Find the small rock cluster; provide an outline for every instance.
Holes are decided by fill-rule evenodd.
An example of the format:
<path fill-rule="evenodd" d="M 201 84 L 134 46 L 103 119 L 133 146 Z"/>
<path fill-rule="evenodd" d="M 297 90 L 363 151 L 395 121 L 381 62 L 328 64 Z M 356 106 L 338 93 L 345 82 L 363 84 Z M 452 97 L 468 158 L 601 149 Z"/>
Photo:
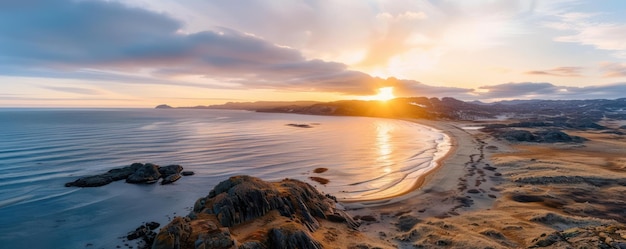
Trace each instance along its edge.
<path fill-rule="evenodd" d="M 125 179 L 127 183 L 144 184 L 148 184 L 155 183 L 162 178 L 161 184 L 169 184 L 174 182 L 181 178 L 181 175 L 193 175 L 193 172 L 189 171 L 183 171 L 183 167 L 179 165 L 172 165 L 161 167 L 158 165 L 150 163 L 134 163 L 129 166 L 110 170 L 107 172 L 102 174 L 84 177 L 78 179 L 72 182 L 65 183 L 66 188 L 74 186 L 79 187 L 97 187 L 109 184 L 111 182 Z"/>
<path fill-rule="evenodd" d="M 343 211 L 336 208 L 336 201 L 320 193 L 309 184 L 294 179 L 285 179 L 279 182 L 265 182 L 258 178 L 247 176 L 235 176 L 218 184 L 207 196 L 197 200 L 191 213 L 186 217 L 176 217 L 172 222 L 161 229 L 157 236 L 153 245 L 154 249 L 177 248 L 294 248 L 311 249 L 322 248 L 321 243 L 315 240 L 310 233 L 320 228 L 319 219 L 325 219 L 332 222 L 343 223 L 349 228 L 355 229 L 359 226 L 352 218 Z M 230 234 L 229 228 L 264 216 L 271 212 L 277 212 L 282 216 L 297 221 L 275 227 L 262 229 L 255 238 L 244 241 L 239 241 Z"/>
<path fill-rule="evenodd" d="M 129 241 L 135 240 L 137 239 L 141 239 L 141 242 L 138 247 L 141 249 L 146 248 L 144 249 L 150 248 L 153 243 L 154 239 L 156 236 L 156 232 L 153 231 L 158 228 L 160 224 L 156 222 L 148 222 L 136 228 L 134 231 L 128 233 L 126 237 Z"/>
<path fill-rule="evenodd" d="M 556 231 L 550 234 L 543 234 L 539 237 L 532 240 L 534 244 L 529 248 L 542 248 L 546 247 L 553 248 L 615 248 L 617 249 L 626 248 L 626 228 L 622 225 L 602 225 L 604 226 L 590 227 L 577 227 L 562 231 Z"/>

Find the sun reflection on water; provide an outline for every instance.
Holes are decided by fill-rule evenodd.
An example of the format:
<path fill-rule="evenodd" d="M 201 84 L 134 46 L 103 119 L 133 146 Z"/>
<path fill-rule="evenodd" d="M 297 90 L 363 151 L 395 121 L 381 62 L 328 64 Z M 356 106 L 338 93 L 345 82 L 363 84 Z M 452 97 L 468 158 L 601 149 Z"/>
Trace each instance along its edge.
<path fill-rule="evenodd" d="M 376 130 L 377 134 L 376 137 L 376 143 L 378 155 L 376 160 L 378 164 L 382 166 L 383 173 L 388 174 L 392 172 L 391 166 L 393 162 L 391 157 L 392 153 L 391 137 L 390 133 L 395 129 L 388 123 L 380 122 L 382 123 L 377 123 Z"/>

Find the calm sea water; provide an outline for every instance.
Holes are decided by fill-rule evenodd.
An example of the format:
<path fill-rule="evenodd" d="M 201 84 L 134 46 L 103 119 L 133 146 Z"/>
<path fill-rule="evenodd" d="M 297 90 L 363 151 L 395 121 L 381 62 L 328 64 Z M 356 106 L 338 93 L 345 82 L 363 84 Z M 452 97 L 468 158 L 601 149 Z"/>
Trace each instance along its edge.
<path fill-rule="evenodd" d="M 244 111 L 212 110 L 100 109 L 0 109 L 0 244 L 2 248 L 114 248 L 125 243 L 119 238 L 145 221 L 157 221 L 164 223 L 174 215 L 186 215 L 197 198 L 207 195 L 213 186 L 230 176 L 244 174 L 256 176 L 266 180 L 278 180 L 289 177 L 302 180 L 317 186 L 321 191 L 335 195 L 338 199 L 355 201 L 373 199 L 393 195 L 411 188 L 417 177 L 434 166 L 433 158 L 441 157 L 449 148 L 448 138 L 440 132 L 414 123 L 397 120 L 355 117 L 338 117 L 258 113 Z M 66 188 L 63 184 L 82 176 L 103 173 L 110 169 L 128 165 L 133 162 L 152 162 L 160 165 L 179 164 L 187 170 L 195 171 L 196 175 L 183 178 L 172 185 L 131 185 L 121 181 L 97 188 Z M 331 181 L 325 185 L 309 180 L 311 176 L 323 177 Z M 299 128 L 285 125 L 289 123 L 309 124 L 314 128 Z M 322 167 L 330 170 L 316 175 L 313 170 Z"/>

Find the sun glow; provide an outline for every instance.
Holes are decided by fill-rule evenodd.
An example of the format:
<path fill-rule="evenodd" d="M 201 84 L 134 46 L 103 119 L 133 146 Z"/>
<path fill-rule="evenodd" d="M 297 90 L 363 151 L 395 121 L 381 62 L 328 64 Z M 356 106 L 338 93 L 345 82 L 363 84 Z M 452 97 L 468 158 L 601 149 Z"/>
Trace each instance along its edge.
<path fill-rule="evenodd" d="M 393 92 L 393 87 L 383 87 L 378 89 L 378 94 L 376 95 L 370 96 L 363 98 L 366 100 L 370 100 L 387 101 L 396 98 L 396 97 Z"/>

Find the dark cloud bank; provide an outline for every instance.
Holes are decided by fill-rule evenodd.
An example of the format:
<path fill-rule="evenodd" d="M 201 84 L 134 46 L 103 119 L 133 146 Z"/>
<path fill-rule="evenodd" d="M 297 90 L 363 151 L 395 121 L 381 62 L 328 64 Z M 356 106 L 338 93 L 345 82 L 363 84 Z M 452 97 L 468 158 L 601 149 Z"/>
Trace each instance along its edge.
<path fill-rule="evenodd" d="M 299 91 L 321 91 L 357 95 L 374 94 L 377 87 L 394 86 L 398 94 L 414 96 L 448 96 L 464 99 L 537 98 L 566 99 L 619 98 L 626 91 L 626 84 L 585 87 L 560 87 L 547 83 L 512 83 L 481 87 L 477 90 L 467 88 L 431 86 L 413 80 L 383 79 L 373 77 L 361 72 L 349 70 L 345 64 L 307 59 L 298 50 L 274 44 L 258 37 L 223 27 L 217 27 L 209 31 L 188 34 L 183 32 L 183 24 L 165 14 L 129 7 L 119 3 L 94 1 L 36 0 L 0 1 L 0 74 L 16 76 L 67 78 L 98 80 L 104 84 L 108 81 L 135 83 L 164 84 L 212 88 L 257 89 L 275 89 Z M 226 84 L 219 85 L 183 82 L 172 79 L 180 75 L 200 75 Z M 581 69 L 570 67 L 543 71 L 527 72 L 533 74 L 577 76 Z M 127 76 L 140 70 L 150 70 L 150 76 Z M 81 92 L 85 89 L 55 89 L 59 90 Z M 613 72 L 620 69 L 613 65 Z"/>

